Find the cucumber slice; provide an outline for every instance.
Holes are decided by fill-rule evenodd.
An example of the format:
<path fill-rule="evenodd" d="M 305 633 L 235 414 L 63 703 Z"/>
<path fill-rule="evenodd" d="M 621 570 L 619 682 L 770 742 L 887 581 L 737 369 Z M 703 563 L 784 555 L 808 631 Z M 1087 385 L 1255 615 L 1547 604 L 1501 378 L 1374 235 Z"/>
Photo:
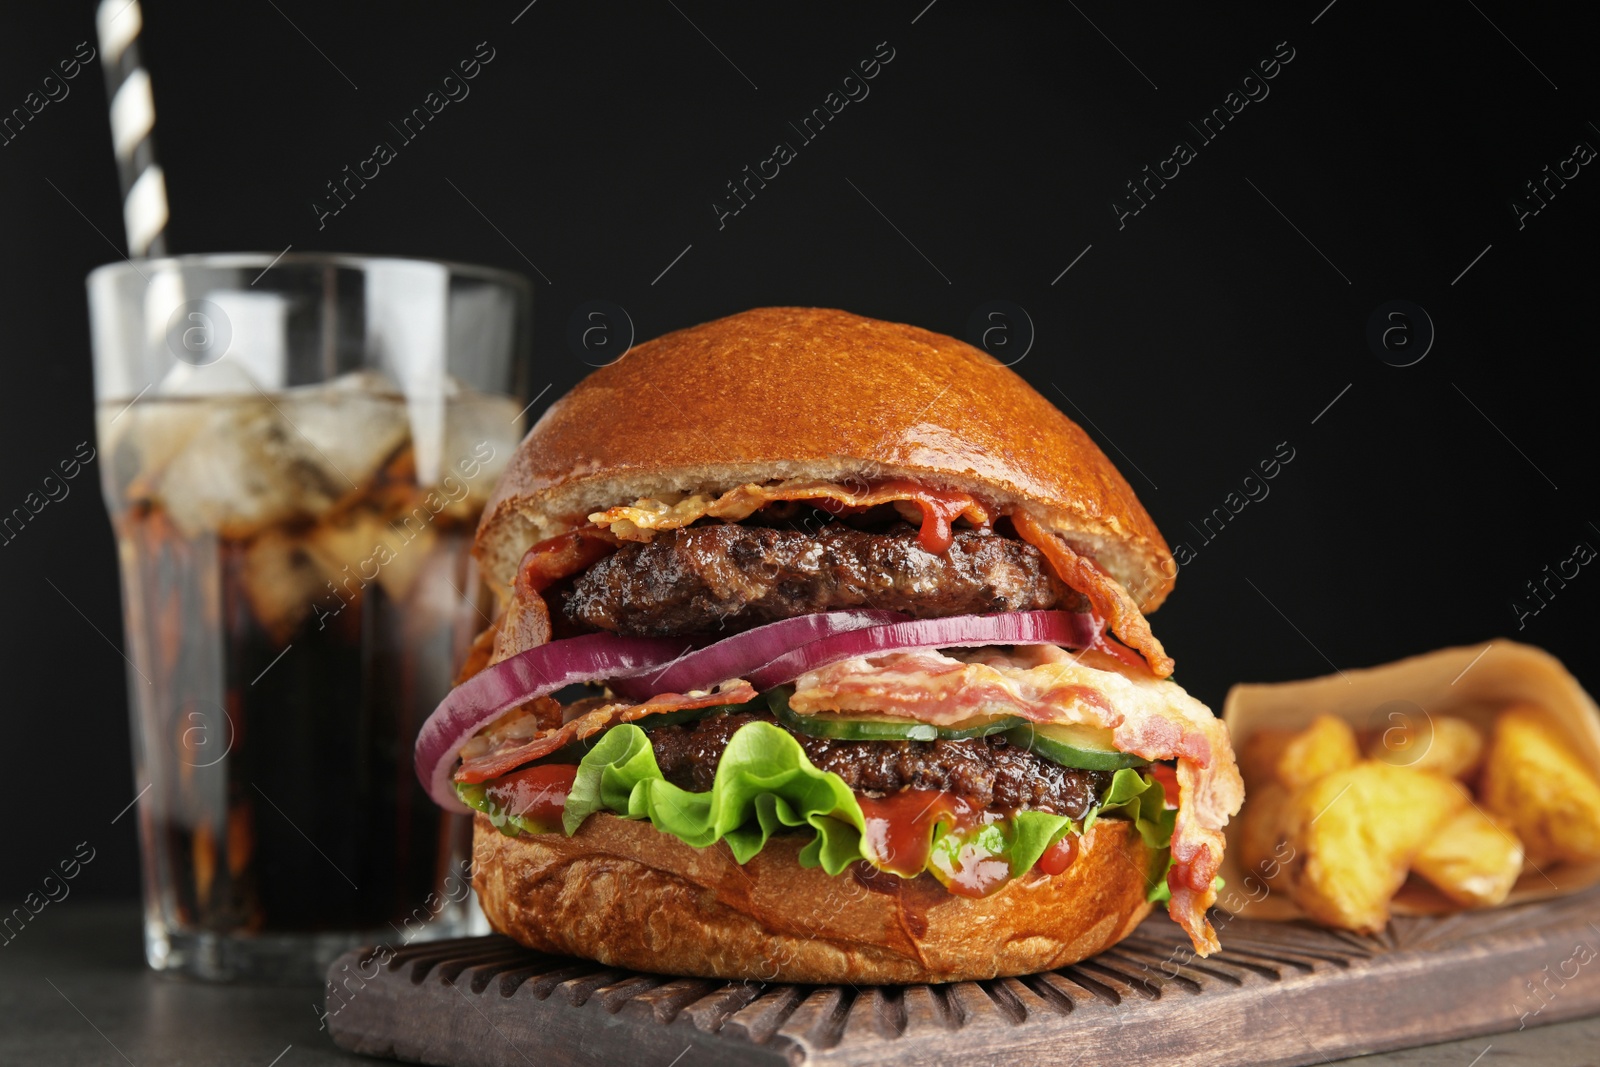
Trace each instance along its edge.
<path fill-rule="evenodd" d="M 897 741 L 906 740 L 933 741 L 939 738 L 938 729 L 932 725 L 893 718 L 845 717 L 801 715 L 792 711 L 786 701 L 774 700 L 773 705 L 775 715 L 784 726 L 809 736 L 852 741 Z"/>
<path fill-rule="evenodd" d="M 940 739 L 955 740 L 984 737 L 1011 729 L 1024 724 L 1026 720 L 1014 715 L 996 715 L 970 719 L 958 724 L 938 728 Z"/>
<path fill-rule="evenodd" d="M 1010 728 L 1005 735 L 1008 741 L 1063 766 L 1079 769 L 1106 771 L 1145 766 L 1150 762 L 1135 755 L 1116 750 L 1112 742 L 1112 730 L 1078 724 L 1029 724 Z"/>
<path fill-rule="evenodd" d="M 803 715 L 790 710 L 786 691 L 779 689 L 769 692 L 768 698 L 774 714 L 784 726 L 809 736 L 853 741 L 956 740 L 988 736 L 1017 726 L 1024 721 L 1016 716 L 992 716 L 974 719 L 947 727 L 940 727 L 896 717 L 853 714 L 847 716 L 831 714 Z"/>

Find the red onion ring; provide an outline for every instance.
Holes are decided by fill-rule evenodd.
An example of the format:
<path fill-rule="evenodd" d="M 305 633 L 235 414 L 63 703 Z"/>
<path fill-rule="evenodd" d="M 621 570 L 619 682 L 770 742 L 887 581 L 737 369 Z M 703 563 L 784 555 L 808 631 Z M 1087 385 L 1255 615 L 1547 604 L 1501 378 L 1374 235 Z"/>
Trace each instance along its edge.
<path fill-rule="evenodd" d="M 901 649 L 1050 644 L 1077 649 L 1090 648 L 1103 638 L 1104 623 L 1091 614 L 1061 611 L 1031 611 L 984 615 L 968 615 L 908 621 L 839 633 L 796 648 L 745 676 L 759 692 L 790 682 L 807 671 L 851 657 L 887 653 Z"/>
<path fill-rule="evenodd" d="M 747 673 L 763 666 L 804 645 L 840 633 L 905 621 L 908 616 L 886 610 L 844 610 L 798 616 L 760 626 L 688 653 L 656 673 L 645 672 L 629 678 L 612 680 L 611 689 L 623 697 L 641 701 L 659 693 L 686 693 L 707 688 L 730 679 L 746 677 Z"/>
<path fill-rule="evenodd" d="M 631 677 L 669 665 L 691 646 L 686 640 L 675 638 L 624 638 L 605 632 L 556 641 L 535 647 L 487 667 L 451 691 L 421 727 L 414 749 L 415 773 L 434 801 L 447 811 L 465 813 L 470 810 L 457 799 L 450 779 L 460 748 L 485 725 L 520 704 L 575 683 Z"/>

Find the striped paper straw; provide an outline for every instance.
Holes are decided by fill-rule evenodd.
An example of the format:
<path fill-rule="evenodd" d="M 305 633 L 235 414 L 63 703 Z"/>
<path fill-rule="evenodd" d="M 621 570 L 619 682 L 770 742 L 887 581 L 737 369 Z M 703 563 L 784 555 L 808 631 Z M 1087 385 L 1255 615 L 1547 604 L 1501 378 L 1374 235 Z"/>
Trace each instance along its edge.
<path fill-rule="evenodd" d="M 168 206 L 163 172 L 156 160 L 152 135 L 155 118 L 150 78 L 140 59 L 138 40 L 142 27 L 142 13 L 138 0 L 102 0 L 97 10 L 96 25 L 108 95 L 113 146 L 123 195 L 125 229 L 131 257 L 166 255 L 165 232 L 168 220 Z"/>

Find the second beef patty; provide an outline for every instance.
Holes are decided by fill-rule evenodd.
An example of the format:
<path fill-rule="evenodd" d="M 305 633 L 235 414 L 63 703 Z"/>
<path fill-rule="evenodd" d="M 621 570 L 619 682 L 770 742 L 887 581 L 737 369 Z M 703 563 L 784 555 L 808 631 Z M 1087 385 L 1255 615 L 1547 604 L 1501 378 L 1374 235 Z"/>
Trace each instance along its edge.
<path fill-rule="evenodd" d="M 959 794 L 979 808 L 998 810 L 1035 809 L 1081 819 L 1110 784 L 1111 773 L 1066 768 L 1005 742 L 1000 736 L 956 741 L 845 741 L 816 738 L 791 731 L 815 767 L 838 774 L 853 791 L 884 796 L 907 788 Z M 667 780 L 689 791 L 704 792 L 711 788 L 718 763 L 733 733 L 748 722 L 772 718 L 741 712 L 716 714 L 691 723 L 659 727 L 648 731 L 660 770 Z"/>

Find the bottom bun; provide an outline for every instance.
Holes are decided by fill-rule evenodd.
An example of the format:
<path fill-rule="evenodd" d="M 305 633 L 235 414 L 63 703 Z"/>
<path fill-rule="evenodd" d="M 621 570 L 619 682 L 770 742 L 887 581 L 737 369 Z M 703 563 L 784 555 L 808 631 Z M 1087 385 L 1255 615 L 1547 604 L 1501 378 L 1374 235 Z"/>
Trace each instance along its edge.
<path fill-rule="evenodd" d="M 1147 875 L 1152 857 L 1128 821 L 1100 819 L 1082 839 L 1075 861 L 1059 876 L 1031 871 L 989 896 L 975 899 L 952 895 L 928 874 L 913 880 L 875 873 L 865 878 L 798 866 L 803 835 L 775 837 L 745 865 L 738 865 L 725 843 L 698 850 L 644 822 L 596 813 L 570 838 L 558 833 L 504 837 L 480 813 L 474 820 L 474 886 L 492 928 L 531 948 L 649 972 L 762 981 L 872 984 L 964 981 L 1033 973 L 1070 964 L 1100 952 L 1126 937 L 1149 912 Z"/>

